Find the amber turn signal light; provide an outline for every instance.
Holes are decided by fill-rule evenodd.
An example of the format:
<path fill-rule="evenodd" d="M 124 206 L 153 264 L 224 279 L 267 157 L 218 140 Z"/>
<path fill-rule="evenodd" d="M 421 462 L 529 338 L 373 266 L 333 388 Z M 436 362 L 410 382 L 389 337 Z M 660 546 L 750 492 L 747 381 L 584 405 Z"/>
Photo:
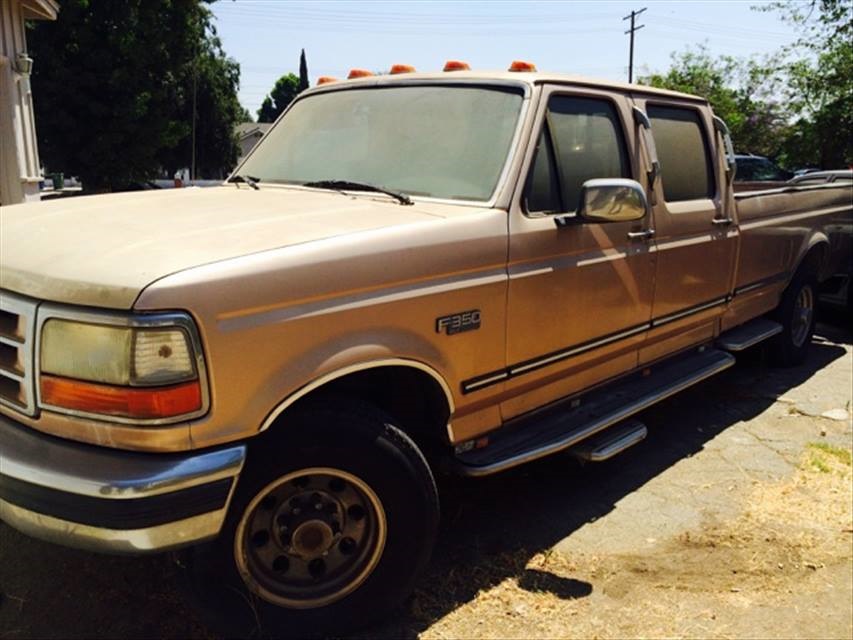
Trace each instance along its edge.
<path fill-rule="evenodd" d="M 348 75 L 348 79 L 352 79 L 368 77 L 375 75 L 371 71 L 363 69 L 351 69 Z"/>
<path fill-rule="evenodd" d="M 415 66 L 404 64 L 393 64 L 390 69 L 390 74 L 393 75 L 405 73 L 411 73 L 416 72 Z"/>
<path fill-rule="evenodd" d="M 537 70 L 534 64 L 526 61 L 514 60 L 509 67 L 508 71 L 515 72 L 534 72 Z"/>
<path fill-rule="evenodd" d="M 456 60 L 448 60 L 443 69 L 444 72 L 459 71 L 470 70 L 469 64 L 465 62 Z"/>
<path fill-rule="evenodd" d="M 334 77 L 328 76 L 322 76 L 318 78 L 317 85 L 321 85 L 336 82 L 338 79 Z"/>
<path fill-rule="evenodd" d="M 47 375 L 42 375 L 40 385 L 42 402 L 47 405 L 89 413 L 120 416 L 138 419 L 151 419 L 166 418 L 194 413 L 203 407 L 199 380 L 162 387 L 127 387 L 85 382 L 73 379 Z"/>

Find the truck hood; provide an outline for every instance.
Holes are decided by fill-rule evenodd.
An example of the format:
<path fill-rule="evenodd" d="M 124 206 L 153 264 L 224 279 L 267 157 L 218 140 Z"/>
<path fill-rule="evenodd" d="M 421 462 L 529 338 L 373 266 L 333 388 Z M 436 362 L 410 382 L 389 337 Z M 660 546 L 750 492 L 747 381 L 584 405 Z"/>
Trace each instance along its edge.
<path fill-rule="evenodd" d="M 347 196 L 336 192 L 270 187 L 254 190 L 244 186 L 229 186 L 137 192 L 70 198 L 2 207 L 0 211 L 0 288 L 40 299 L 91 306 L 130 309 L 144 287 L 165 276 L 197 266 L 259 252 L 379 228 L 423 222 L 472 208 L 421 203 L 406 207 L 385 196 L 370 194 Z"/>

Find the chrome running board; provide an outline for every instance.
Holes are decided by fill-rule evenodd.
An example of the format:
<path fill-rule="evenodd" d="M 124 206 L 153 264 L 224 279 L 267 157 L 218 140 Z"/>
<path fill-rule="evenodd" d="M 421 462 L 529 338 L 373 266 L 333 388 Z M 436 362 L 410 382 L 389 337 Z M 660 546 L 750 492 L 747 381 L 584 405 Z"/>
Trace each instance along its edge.
<path fill-rule="evenodd" d="M 724 333 L 718 338 L 717 346 L 727 351 L 738 352 L 745 350 L 759 343 L 780 333 L 783 329 L 782 325 L 766 318 L 758 318 Z"/>
<path fill-rule="evenodd" d="M 488 435 L 488 443 L 486 447 L 469 449 L 456 455 L 457 471 L 462 475 L 475 477 L 493 474 L 570 448 L 584 440 L 675 394 L 733 365 L 736 359 L 726 352 L 709 348 L 702 348 L 643 370 L 595 390 L 579 398 L 573 398 L 532 414 L 515 419 Z"/>
<path fill-rule="evenodd" d="M 609 459 L 644 440 L 648 432 L 646 425 L 634 419 L 625 422 L 607 429 L 598 436 L 593 437 L 570 449 L 570 453 L 583 460 L 594 462 L 601 462 Z"/>

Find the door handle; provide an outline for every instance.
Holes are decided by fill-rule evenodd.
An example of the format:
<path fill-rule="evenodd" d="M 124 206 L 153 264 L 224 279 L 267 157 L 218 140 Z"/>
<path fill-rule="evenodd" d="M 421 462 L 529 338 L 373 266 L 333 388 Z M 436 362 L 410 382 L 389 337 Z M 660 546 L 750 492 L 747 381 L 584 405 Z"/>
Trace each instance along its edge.
<path fill-rule="evenodd" d="M 627 235 L 629 239 L 647 239 L 651 238 L 655 235 L 655 231 L 652 229 L 648 229 L 643 231 L 630 232 L 629 231 Z"/>
<path fill-rule="evenodd" d="M 726 226 L 730 225 L 734 222 L 733 218 L 728 217 L 726 218 L 716 218 L 712 219 L 712 225 Z"/>

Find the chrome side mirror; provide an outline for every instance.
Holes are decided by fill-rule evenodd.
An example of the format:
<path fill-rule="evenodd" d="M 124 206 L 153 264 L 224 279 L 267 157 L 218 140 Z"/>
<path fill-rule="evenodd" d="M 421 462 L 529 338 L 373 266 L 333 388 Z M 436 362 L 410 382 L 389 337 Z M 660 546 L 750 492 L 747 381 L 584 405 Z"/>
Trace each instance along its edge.
<path fill-rule="evenodd" d="M 608 178 L 606 179 L 594 179 L 584 182 L 581 189 L 578 215 L 584 220 L 594 222 L 617 222 L 638 220 L 644 217 L 648 210 L 648 203 L 644 189 L 638 182 L 628 179 Z"/>

